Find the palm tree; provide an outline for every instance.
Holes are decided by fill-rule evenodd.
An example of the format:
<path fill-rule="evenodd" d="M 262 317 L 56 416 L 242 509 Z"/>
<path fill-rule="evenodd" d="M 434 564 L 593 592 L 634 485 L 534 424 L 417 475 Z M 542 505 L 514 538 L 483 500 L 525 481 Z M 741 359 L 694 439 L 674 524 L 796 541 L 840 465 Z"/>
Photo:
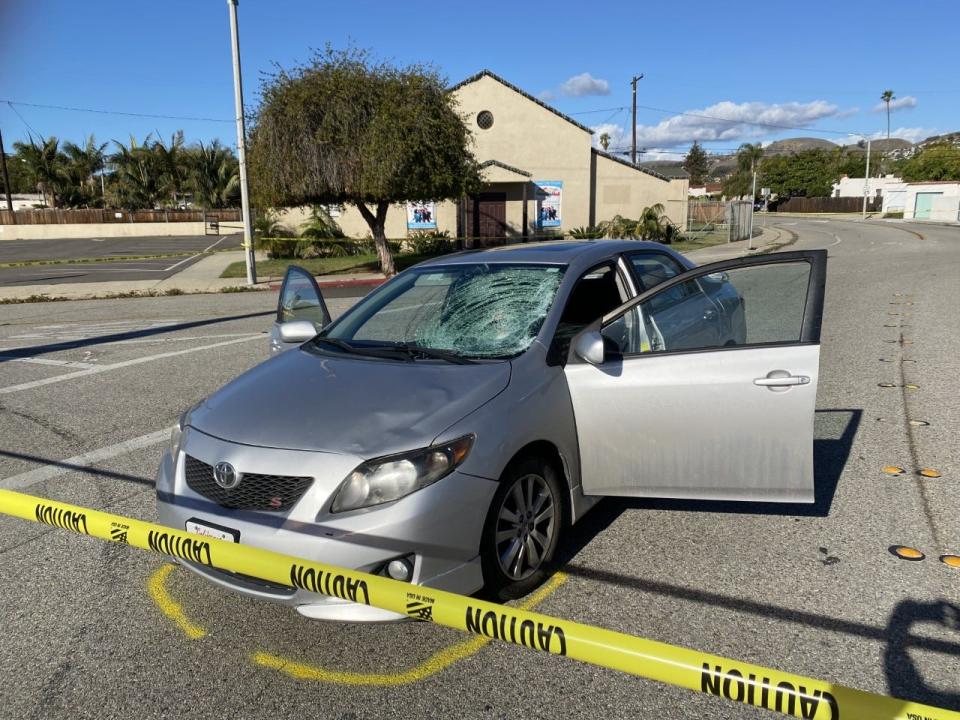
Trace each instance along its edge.
<path fill-rule="evenodd" d="M 891 101 L 895 99 L 894 91 L 890 90 L 885 90 L 881 96 L 881 100 L 886 103 L 887 123 L 887 140 L 890 140 L 890 109 Z"/>
<path fill-rule="evenodd" d="M 189 161 L 184 148 L 184 135 L 183 130 L 179 130 L 171 136 L 170 144 L 166 144 L 161 140 L 155 141 L 150 147 L 151 152 L 155 155 L 155 167 L 161 174 L 159 181 L 163 188 L 165 193 L 171 197 L 172 204 L 176 205 L 178 196 L 182 192 L 189 170 Z"/>
<path fill-rule="evenodd" d="M 239 165 L 232 152 L 215 140 L 206 146 L 200 141 L 197 148 L 192 150 L 192 164 L 189 181 L 197 204 L 207 208 L 223 208 L 235 203 L 239 190 Z"/>
<path fill-rule="evenodd" d="M 90 134 L 83 146 L 70 142 L 65 142 L 63 146 L 64 159 L 62 172 L 64 179 L 64 204 L 74 207 L 97 204 L 95 187 L 96 183 L 95 175 L 104 170 L 106 143 L 97 143 L 94 135 Z"/>
<path fill-rule="evenodd" d="M 761 143 L 754 144 L 744 143 L 739 148 L 736 155 L 739 171 L 741 174 L 755 174 L 763 157 L 763 148 Z"/>
<path fill-rule="evenodd" d="M 110 162 L 114 169 L 113 176 L 113 183 L 116 199 L 120 207 L 135 209 L 156 207 L 166 194 L 163 182 L 163 176 L 159 155 L 153 152 L 149 134 L 141 144 L 131 134 L 129 146 L 115 140 L 116 151 L 110 158 Z"/>
<path fill-rule="evenodd" d="M 59 192 L 62 182 L 61 168 L 63 159 L 59 149 L 59 141 L 55 136 L 45 139 L 41 137 L 38 143 L 31 135 L 28 143 L 18 142 L 14 143 L 14 148 L 18 158 L 24 163 L 26 172 L 32 185 L 43 195 L 43 205 L 48 205 L 48 194 L 50 207 L 57 208 Z"/>
<path fill-rule="evenodd" d="M 610 135 L 604 131 L 599 138 L 599 142 L 604 152 L 607 152 L 610 141 Z"/>

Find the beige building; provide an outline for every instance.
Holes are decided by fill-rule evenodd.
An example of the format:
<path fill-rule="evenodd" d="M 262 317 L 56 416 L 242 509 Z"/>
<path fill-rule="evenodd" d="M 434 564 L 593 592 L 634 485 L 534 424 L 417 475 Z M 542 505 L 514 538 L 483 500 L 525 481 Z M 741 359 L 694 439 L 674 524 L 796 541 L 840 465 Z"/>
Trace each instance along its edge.
<path fill-rule="evenodd" d="M 486 244 L 537 236 L 569 234 L 574 228 L 593 225 L 618 215 L 637 219 L 644 207 L 661 203 L 668 218 L 682 228 L 686 226 L 688 179 L 671 179 L 650 169 L 639 168 L 593 147 L 591 129 L 558 111 L 486 69 L 449 89 L 456 96 L 458 108 L 474 137 L 473 153 L 481 164 L 486 184 L 481 193 L 459 200 L 427 204 L 416 213 L 414 208 L 400 205 L 389 208 L 385 230 L 389 238 L 402 238 L 419 229 L 446 231 L 453 237 L 475 238 Z M 355 207 L 346 206 L 333 214 L 348 237 L 369 237 L 369 228 Z M 280 220 L 294 228 L 305 219 L 307 212 L 300 209 L 286 212 Z"/>

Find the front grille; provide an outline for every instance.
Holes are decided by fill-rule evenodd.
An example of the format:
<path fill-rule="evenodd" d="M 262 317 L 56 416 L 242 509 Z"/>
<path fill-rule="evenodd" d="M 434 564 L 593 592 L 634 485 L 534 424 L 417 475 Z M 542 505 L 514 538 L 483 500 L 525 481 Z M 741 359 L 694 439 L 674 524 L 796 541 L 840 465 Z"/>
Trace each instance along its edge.
<path fill-rule="evenodd" d="M 274 512 L 280 512 L 288 510 L 298 502 L 313 482 L 313 478 L 291 476 L 256 474 L 243 474 L 240 482 L 235 488 L 225 489 L 217 484 L 214 478 L 214 467 L 188 455 L 185 458 L 185 477 L 188 487 L 195 492 L 227 508 L 241 510 L 252 510 Z"/>

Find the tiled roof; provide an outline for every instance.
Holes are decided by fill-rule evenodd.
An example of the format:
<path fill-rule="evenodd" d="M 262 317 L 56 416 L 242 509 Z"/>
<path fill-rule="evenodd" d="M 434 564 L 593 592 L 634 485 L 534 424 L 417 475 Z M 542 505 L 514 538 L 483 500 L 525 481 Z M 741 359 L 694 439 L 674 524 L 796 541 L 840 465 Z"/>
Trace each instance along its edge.
<path fill-rule="evenodd" d="M 628 161 L 603 151 L 596 148 L 592 148 L 592 152 L 597 155 L 626 166 L 638 171 L 652 176 L 665 181 L 672 179 L 664 175 L 651 169 L 634 165 Z"/>
<path fill-rule="evenodd" d="M 498 75 L 486 69 L 479 72 L 448 88 L 448 91 L 454 91 L 463 86 L 474 82 L 485 76 L 487 76 L 499 82 L 514 91 L 546 109 L 566 121 L 572 124 L 588 133 L 593 134 L 593 130 L 557 110 L 529 93 L 514 85 Z"/>
<path fill-rule="evenodd" d="M 532 173 L 529 172 L 494 159 L 490 159 L 481 163 L 480 167 L 485 168 L 491 166 L 496 166 L 514 173 L 527 177 L 532 177 Z"/>

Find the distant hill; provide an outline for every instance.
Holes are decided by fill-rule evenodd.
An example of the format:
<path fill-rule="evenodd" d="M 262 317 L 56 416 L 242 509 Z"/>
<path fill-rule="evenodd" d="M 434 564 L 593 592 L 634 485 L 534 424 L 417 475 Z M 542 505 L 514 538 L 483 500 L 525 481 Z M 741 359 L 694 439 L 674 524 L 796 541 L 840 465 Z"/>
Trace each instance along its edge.
<path fill-rule="evenodd" d="M 836 144 L 827 140 L 816 138 L 800 137 L 802 138 L 792 138 L 775 141 L 764 147 L 764 155 L 768 156 L 785 155 L 796 153 L 805 150 L 818 149 L 825 149 L 829 150 L 837 147 Z"/>

